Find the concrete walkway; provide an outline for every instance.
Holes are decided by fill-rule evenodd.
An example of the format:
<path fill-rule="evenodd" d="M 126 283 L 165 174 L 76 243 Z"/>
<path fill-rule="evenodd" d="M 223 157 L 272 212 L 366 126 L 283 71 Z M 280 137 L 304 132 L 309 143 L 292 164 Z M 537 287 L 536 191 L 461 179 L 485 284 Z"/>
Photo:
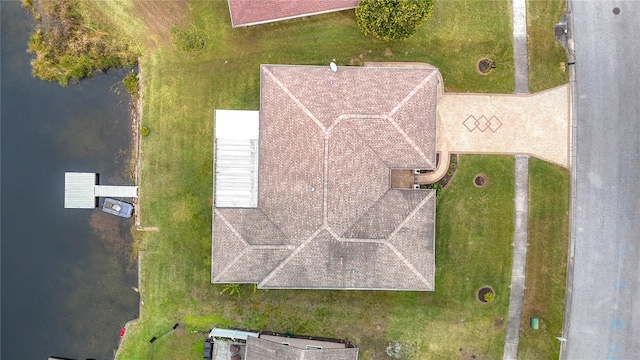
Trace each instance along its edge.
<path fill-rule="evenodd" d="M 528 172 L 528 156 L 516 155 L 515 160 L 515 203 L 514 250 L 511 283 L 509 314 L 505 344 L 503 356 L 503 360 L 516 360 L 518 351 L 519 333 L 522 315 L 525 284 L 526 256 L 527 252 L 528 212 L 528 193 L 529 189 Z"/>
<path fill-rule="evenodd" d="M 515 94 L 525 94 L 529 92 L 528 69 L 527 33 L 526 4 L 526 0 L 512 0 L 513 34 L 515 73 Z"/>

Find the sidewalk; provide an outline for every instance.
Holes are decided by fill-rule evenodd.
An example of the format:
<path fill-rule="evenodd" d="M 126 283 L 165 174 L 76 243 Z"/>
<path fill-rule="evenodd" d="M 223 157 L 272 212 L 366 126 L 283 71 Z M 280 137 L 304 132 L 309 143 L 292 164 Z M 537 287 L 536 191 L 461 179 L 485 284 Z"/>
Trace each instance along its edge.
<path fill-rule="evenodd" d="M 503 356 L 503 360 L 516 360 L 518 351 L 519 333 L 523 308 L 523 303 L 525 287 L 525 280 L 528 226 L 528 193 L 529 189 L 528 172 L 528 156 L 516 155 L 515 174 L 515 208 L 514 241 L 513 245 L 514 249 L 510 293 L 509 315 Z"/>
<path fill-rule="evenodd" d="M 529 93 L 528 68 L 527 30 L 526 7 L 526 0 L 512 0 L 513 34 L 514 55 L 515 69 L 515 94 L 524 94 Z"/>

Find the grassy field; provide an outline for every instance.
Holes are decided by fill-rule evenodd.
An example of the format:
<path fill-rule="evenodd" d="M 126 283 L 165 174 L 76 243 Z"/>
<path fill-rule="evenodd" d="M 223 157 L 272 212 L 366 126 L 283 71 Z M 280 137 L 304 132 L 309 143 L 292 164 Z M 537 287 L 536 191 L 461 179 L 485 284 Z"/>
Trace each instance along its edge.
<path fill-rule="evenodd" d="M 560 344 L 555 336 L 561 336 L 563 319 L 566 273 L 569 197 L 569 175 L 567 170 L 532 157 L 529 166 L 530 181 L 529 234 L 529 245 L 527 255 L 526 285 L 519 351 L 519 359 L 558 359 Z M 540 330 L 532 330 L 529 325 L 529 319 L 533 316 L 540 318 Z"/>
<path fill-rule="evenodd" d="M 566 68 L 567 57 L 566 52 L 559 42 L 555 41 L 554 28 L 554 24 L 558 22 L 565 11 L 566 7 L 566 0 L 527 0 L 527 7 L 528 54 L 529 60 L 529 89 L 532 93 L 560 85 L 568 82 L 568 72 Z"/>
<path fill-rule="evenodd" d="M 240 298 L 221 293 L 222 287 L 210 284 L 213 109 L 259 109 L 259 63 L 326 64 L 334 59 L 339 65 L 359 65 L 366 61 L 419 61 L 432 63 L 441 69 L 447 91 L 511 93 L 514 88 L 510 1 L 457 1 L 435 1 L 435 14 L 415 37 L 404 43 L 384 43 L 361 36 L 350 11 L 232 30 L 226 1 L 133 2 L 128 0 L 84 3 L 93 21 L 111 34 L 126 39 L 141 52 L 141 82 L 143 89 L 143 122 L 152 132 L 143 139 L 140 197 L 143 226 L 157 226 L 159 231 L 136 235 L 141 251 L 141 318 L 129 328 L 118 359 L 194 359 L 200 357 L 206 330 L 214 326 L 235 326 L 349 339 L 361 347 L 361 359 L 385 359 L 385 347 L 394 340 L 403 343 L 406 359 L 459 359 L 477 355 L 487 359 L 498 358 L 502 352 L 507 312 L 513 229 L 513 157 L 463 156 L 456 176 L 437 202 L 436 262 L 436 291 L 432 293 L 337 291 L 253 291 L 253 286 L 243 286 Z M 181 52 L 171 43 L 170 28 L 174 24 L 194 26 L 207 42 L 200 52 Z M 498 292 L 495 301 L 485 306 L 474 299 L 476 289 L 489 284 Z M 480 57 L 492 57 L 498 68 L 488 76 L 478 75 L 474 66 Z M 484 189 L 472 187 L 472 175 L 481 172 L 488 175 L 491 181 Z M 177 321 L 181 327 L 160 337 Z M 159 337 L 152 345 L 149 341 L 153 336 Z"/>

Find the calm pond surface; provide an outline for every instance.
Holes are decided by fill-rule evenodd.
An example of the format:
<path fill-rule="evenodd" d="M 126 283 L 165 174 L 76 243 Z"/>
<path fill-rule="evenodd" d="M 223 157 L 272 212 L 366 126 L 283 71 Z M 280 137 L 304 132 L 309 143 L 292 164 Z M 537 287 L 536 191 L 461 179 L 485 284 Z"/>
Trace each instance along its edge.
<path fill-rule="evenodd" d="M 130 261 L 132 219 L 123 219 L 95 210 L 63 209 L 65 171 L 94 172 L 100 174 L 100 184 L 128 185 L 133 183 L 129 162 L 131 151 L 130 97 L 119 83 L 125 74 L 125 70 L 111 71 L 67 88 L 32 78 L 26 46 L 33 24 L 31 15 L 16 1 L 1 1 L 1 238 L 1 359 L 44 359 L 52 355 L 81 359 L 112 359 L 119 342 L 119 331 L 126 321 L 137 317 L 139 296 L 131 288 L 137 285 L 137 264 Z"/>

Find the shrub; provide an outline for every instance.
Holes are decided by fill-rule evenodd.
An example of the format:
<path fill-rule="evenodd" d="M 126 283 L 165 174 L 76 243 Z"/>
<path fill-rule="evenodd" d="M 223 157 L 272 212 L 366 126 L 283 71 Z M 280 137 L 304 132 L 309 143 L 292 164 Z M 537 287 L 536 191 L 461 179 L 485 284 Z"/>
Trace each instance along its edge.
<path fill-rule="evenodd" d="M 143 125 L 140 130 L 140 135 L 143 137 L 145 137 L 149 135 L 150 131 L 150 129 L 145 125 Z"/>
<path fill-rule="evenodd" d="M 228 284 L 224 284 L 222 288 L 222 292 L 224 293 L 228 293 L 230 295 L 237 295 L 237 297 L 240 297 L 240 284 L 235 283 L 232 283 Z"/>
<path fill-rule="evenodd" d="M 44 80 L 55 81 L 66 87 L 69 82 L 92 76 L 93 72 L 121 66 L 132 66 L 136 60 L 135 56 L 127 47 L 105 33 L 87 26 L 78 9 L 78 2 L 71 0 L 39 1 L 38 12 L 33 6 L 33 2 L 26 0 L 22 4 L 31 10 L 37 22 L 36 29 L 29 41 L 27 51 L 36 56 L 31 62 L 33 75 Z"/>
<path fill-rule="evenodd" d="M 198 34 L 197 30 L 193 25 L 187 29 L 183 29 L 174 24 L 171 30 L 172 35 L 174 44 L 182 51 L 198 51 L 204 47 L 204 38 Z"/>
<path fill-rule="evenodd" d="M 127 92 L 132 95 L 132 96 L 136 101 L 138 99 L 139 89 L 139 80 L 136 73 L 132 73 L 128 75 L 123 79 L 123 84 Z"/>
<path fill-rule="evenodd" d="M 436 190 L 436 196 L 439 196 L 443 188 L 443 186 L 439 183 L 434 183 L 427 185 L 427 187 L 428 189 L 432 189 Z"/>
<path fill-rule="evenodd" d="M 433 9 L 433 0 L 362 0 L 356 8 L 356 19 L 358 26 L 365 35 L 370 33 L 377 38 L 386 41 L 392 41 L 405 40 L 413 36 L 421 25 L 432 15 Z"/>
<path fill-rule="evenodd" d="M 493 292 L 488 292 L 483 295 L 483 298 L 485 302 L 489 302 L 493 301 L 495 296 Z"/>

